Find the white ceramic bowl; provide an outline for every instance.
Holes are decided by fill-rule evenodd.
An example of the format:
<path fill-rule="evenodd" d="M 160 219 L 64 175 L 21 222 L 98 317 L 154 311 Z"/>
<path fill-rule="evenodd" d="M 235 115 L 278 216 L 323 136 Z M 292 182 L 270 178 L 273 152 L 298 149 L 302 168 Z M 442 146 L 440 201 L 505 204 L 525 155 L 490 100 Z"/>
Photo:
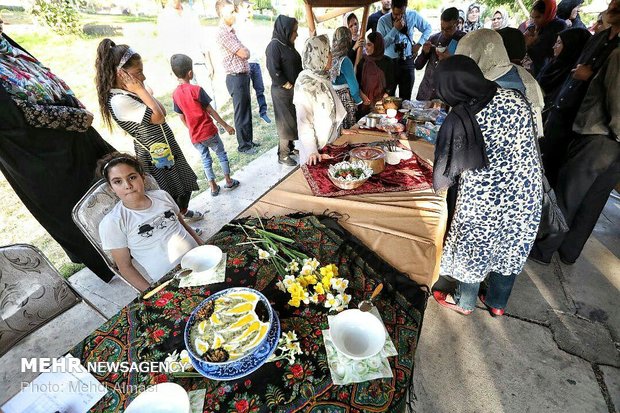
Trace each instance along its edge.
<path fill-rule="evenodd" d="M 394 118 L 397 114 L 397 110 L 395 109 L 388 109 L 387 108 L 386 113 L 389 118 Z"/>
<path fill-rule="evenodd" d="M 212 245 L 202 245 L 191 250 L 184 255 L 181 261 L 182 268 L 187 268 L 191 269 L 195 272 L 200 273 L 211 271 L 217 267 L 221 260 L 223 255 L 222 251 L 219 247 Z"/>
<path fill-rule="evenodd" d="M 187 391 L 177 384 L 168 382 L 158 384 L 147 388 L 134 399 L 125 411 L 125 413 L 191 413 L 190 400 Z"/>
<path fill-rule="evenodd" d="M 330 323 L 330 333 L 333 343 L 339 351 L 353 359 L 364 359 L 373 356 L 383 349 L 385 342 L 386 334 L 384 326 L 379 319 L 369 312 L 363 312 L 358 309 L 349 309 L 340 313 L 333 318 Z"/>

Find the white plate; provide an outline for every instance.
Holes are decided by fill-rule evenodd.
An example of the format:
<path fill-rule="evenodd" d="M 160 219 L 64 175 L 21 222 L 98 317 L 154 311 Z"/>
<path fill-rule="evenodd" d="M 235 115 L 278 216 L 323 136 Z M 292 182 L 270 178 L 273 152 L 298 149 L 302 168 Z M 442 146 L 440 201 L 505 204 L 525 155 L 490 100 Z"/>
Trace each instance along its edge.
<path fill-rule="evenodd" d="M 191 413 L 190 400 L 188 394 L 180 385 L 173 383 L 161 383 L 147 388 L 134 399 L 125 411 L 125 413 Z"/>
<path fill-rule="evenodd" d="M 212 245 L 202 245 L 191 250 L 184 255 L 181 261 L 182 268 L 188 268 L 197 273 L 202 273 L 214 270 L 220 262 L 223 254 L 221 249 L 219 247 Z"/>
<path fill-rule="evenodd" d="M 333 343 L 340 352 L 351 358 L 360 360 L 371 357 L 381 351 L 385 343 L 386 335 L 385 329 L 382 323 L 379 319 L 369 312 L 363 312 L 358 309 L 350 309 L 342 312 L 335 316 L 330 322 L 330 333 Z"/>

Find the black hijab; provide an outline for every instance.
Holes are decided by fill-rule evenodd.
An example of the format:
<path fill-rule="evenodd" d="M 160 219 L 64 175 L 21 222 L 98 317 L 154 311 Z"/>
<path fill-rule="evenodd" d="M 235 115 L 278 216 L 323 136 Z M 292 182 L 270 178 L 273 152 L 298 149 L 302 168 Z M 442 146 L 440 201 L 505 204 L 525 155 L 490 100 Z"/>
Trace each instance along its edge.
<path fill-rule="evenodd" d="M 510 27 L 506 27 L 496 31 L 501 35 L 502 39 L 510 60 L 514 63 L 520 64 L 524 58 L 526 54 L 526 48 L 525 39 L 523 34 L 520 30 Z"/>
<path fill-rule="evenodd" d="M 274 28 L 272 38 L 276 39 L 282 44 L 287 46 L 294 47 L 290 40 L 291 35 L 295 26 L 297 23 L 297 19 L 287 16 L 283 15 L 279 15 L 276 20 L 274 24 Z"/>
<path fill-rule="evenodd" d="M 560 32 L 558 36 L 560 37 L 564 45 L 561 53 L 556 57 L 548 62 L 537 76 L 537 80 L 545 93 L 548 94 L 552 93 L 557 87 L 561 86 L 574 67 L 585 45 L 591 36 L 588 30 L 580 28 L 572 28 Z"/>
<path fill-rule="evenodd" d="M 435 191 L 450 187 L 463 171 L 480 169 L 488 166 L 489 162 L 486 154 L 484 141 L 480 127 L 474 116 L 479 112 L 493 99 L 498 87 L 495 83 L 486 79 L 475 61 L 465 55 L 456 55 L 439 62 L 435 72 L 435 85 L 438 96 L 452 108 L 439 130 L 435 149 L 433 183 Z"/>

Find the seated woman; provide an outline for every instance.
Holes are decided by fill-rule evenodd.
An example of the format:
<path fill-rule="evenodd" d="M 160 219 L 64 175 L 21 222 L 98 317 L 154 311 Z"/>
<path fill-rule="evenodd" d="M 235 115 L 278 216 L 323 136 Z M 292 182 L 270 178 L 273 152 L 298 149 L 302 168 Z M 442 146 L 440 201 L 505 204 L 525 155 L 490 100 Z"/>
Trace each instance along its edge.
<path fill-rule="evenodd" d="M 356 77 L 361 89 L 361 95 L 366 97 L 370 103 L 360 108 L 362 114 L 368 113 L 376 102 L 381 101 L 384 96 L 394 95 L 395 87 L 394 71 L 392 60 L 384 55 L 384 43 L 383 36 L 378 32 L 373 32 L 368 35 L 368 41 L 366 44 L 366 53 L 356 69 Z"/>
<path fill-rule="evenodd" d="M 339 98 L 346 110 L 347 114 L 342 123 L 342 128 L 349 129 L 356 123 L 356 115 L 358 106 L 362 104 L 369 104 L 370 100 L 363 101 L 361 96 L 358 82 L 355 76 L 353 64 L 347 55 L 352 41 L 350 30 L 346 27 L 339 27 L 334 33 L 331 52 L 333 61 L 330 71 L 330 79 Z"/>
<path fill-rule="evenodd" d="M 146 290 L 150 284 L 134 265 L 132 258 L 145 269 L 151 281 L 157 281 L 176 266 L 186 252 L 203 243 L 196 233 L 185 223 L 179 208 L 171 196 L 163 190 L 145 191 L 144 182 L 145 173 L 142 164 L 132 155 L 115 152 L 107 155 L 98 162 L 97 173 L 107 181 L 113 192 L 121 199 L 104 218 L 98 227 L 103 249 L 110 252 L 123 277 L 134 287 L 140 291 Z"/>
<path fill-rule="evenodd" d="M 439 304 L 465 315 L 470 314 L 475 308 L 477 295 L 494 316 L 503 314 L 516 277 L 522 270 L 535 239 L 540 221 L 542 204 L 542 172 L 537 150 L 530 105 L 520 92 L 513 90 L 498 88 L 497 84 L 486 79 L 477 64 L 469 57 L 456 55 L 439 62 L 436 73 L 436 89 L 440 98 L 452 108 L 439 131 L 436 143 L 433 182 L 436 191 L 447 188 L 458 182 L 456 209 L 445 242 L 440 265 L 440 275 L 457 280 L 455 291 L 444 289 L 434 291 L 434 296 Z M 479 291 L 481 282 L 489 276 L 488 291 Z"/>
<path fill-rule="evenodd" d="M 468 56 L 474 60 L 480 68 L 486 79 L 496 82 L 502 88 L 519 90 L 526 96 L 534 111 L 538 135 L 541 136 L 543 132 L 542 119 L 542 111 L 544 104 L 542 92 L 536 81 L 523 67 L 512 64 L 509 58 L 501 36 L 496 31 L 489 29 L 480 29 L 465 36 L 459 41 L 455 54 Z"/>
<path fill-rule="evenodd" d="M 328 154 L 319 154 L 319 150 L 329 143 L 333 142 L 339 135 L 342 122 L 347 113 L 343 105 L 332 86 L 329 75 L 329 69 L 332 63 L 328 37 L 324 35 L 309 38 L 306 42 L 302 58 L 303 71 L 299 75 L 295 83 L 293 103 L 295 104 L 299 142 L 299 164 L 307 163 L 313 165 L 324 159 L 330 159 Z"/>

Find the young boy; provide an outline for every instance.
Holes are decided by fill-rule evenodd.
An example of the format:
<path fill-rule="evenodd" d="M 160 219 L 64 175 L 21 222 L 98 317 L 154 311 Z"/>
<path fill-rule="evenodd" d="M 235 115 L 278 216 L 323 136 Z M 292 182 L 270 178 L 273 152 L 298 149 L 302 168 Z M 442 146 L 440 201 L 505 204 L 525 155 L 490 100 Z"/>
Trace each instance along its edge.
<path fill-rule="evenodd" d="M 210 183 L 212 196 L 219 196 L 220 186 L 216 183 L 212 165 L 212 160 L 209 149 L 213 150 L 217 155 L 225 177 L 226 183 L 225 188 L 234 189 L 239 185 L 239 181 L 231 179 L 229 163 L 223 143 L 219 136 L 217 127 L 214 123 L 213 119 L 226 129 L 230 135 L 235 134 L 235 129 L 226 123 L 210 105 L 211 99 L 201 86 L 189 84 L 193 77 L 192 64 L 192 58 L 182 54 L 174 54 L 170 60 L 172 71 L 177 77 L 180 84 L 173 93 L 174 111 L 179 114 L 182 121 L 189 129 L 191 141 L 201 155 L 206 176 Z"/>

